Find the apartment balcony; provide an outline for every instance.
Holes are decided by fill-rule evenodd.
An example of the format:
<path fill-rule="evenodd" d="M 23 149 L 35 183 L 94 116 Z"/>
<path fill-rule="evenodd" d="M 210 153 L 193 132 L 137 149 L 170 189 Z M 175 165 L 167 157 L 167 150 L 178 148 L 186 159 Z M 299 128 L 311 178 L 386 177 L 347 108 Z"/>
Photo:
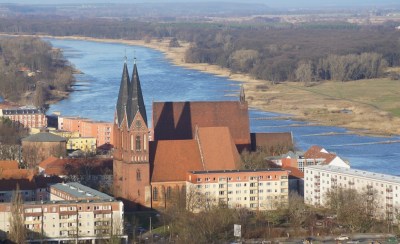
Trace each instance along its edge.
<path fill-rule="evenodd" d="M 393 208 L 393 204 L 388 203 L 387 205 L 386 203 L 386 208 L 391 209 Z"/>
<path fill-rule="evenodd" d="M 320 179 L 320 176 L 319 175 L 315 175 L 314 178 L 316 179 Z"/>
<path fill-rule="evenodd" d="M 393 191 L 393 189 L 391 188 L 387 188 L 386 191 L 388 193 L 392 193 Z"/>
<path fill-rule="evenodd" d="M 349 181 L 348 184 L 350 185 L 354 185 L 355 183 L 351 181 Z"/>
<path fill-rule="evenodd" d="M 332 177 L 331 180 L 333 182 L 337 182 L 337 179 Z"/>
<path fill-rule="evenodd" d="M 314 192 L 318 192 L 319 194 L 320 190 L 321 189 L 315 189 Z"/>
<path fill-rule="evenodd" d="M 316 186 L 320 186 L 320 183 L 319 182 L 315 182 L 314 185 Z"/>
<path fill-rule="evenodd" d="M 374 187 L 371 185 L 367 185 L 367 189 L 372 189 Z"/>
<path fill-rule="evenodd" d="M 393 197 L 391 196 L 387 196 L 386 199 L 389 200 L 393 200 Z"/>

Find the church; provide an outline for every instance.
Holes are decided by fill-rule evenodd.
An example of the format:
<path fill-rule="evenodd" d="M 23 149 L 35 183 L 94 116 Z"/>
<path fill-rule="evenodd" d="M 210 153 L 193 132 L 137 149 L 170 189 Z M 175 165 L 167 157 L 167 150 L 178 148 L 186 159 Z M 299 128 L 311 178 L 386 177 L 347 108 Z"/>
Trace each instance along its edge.
<path fill-rule="evenodd" d="M 262 138 L 264 136 L 250 133 L 248 106 L 242 86 L 238 101 L 182 102 L 153 102 L 152 124 L 154 128 L 149 128 L 148 120 L 136 62 L 134 64 L 131 79 L 125 61 L 123 69 L 119 92 L 115 111 L 113 127 L 114 139 L 113 173 L 114 179 L 114 196 L 124 200 L 127 207 L 135 210 L 150 208 L 167 208 L 169 203 L 175 198 L 177 193 L 184 195 L 187 174 L 192 171 L 235 170 L 240 168 L 240 152 L 245 149 L 250 150 L 265 142 L 257 138 Z M 278 133 L 274 137 L 278 142 L 292 143 L 292 137 L 290 133 Z"/>

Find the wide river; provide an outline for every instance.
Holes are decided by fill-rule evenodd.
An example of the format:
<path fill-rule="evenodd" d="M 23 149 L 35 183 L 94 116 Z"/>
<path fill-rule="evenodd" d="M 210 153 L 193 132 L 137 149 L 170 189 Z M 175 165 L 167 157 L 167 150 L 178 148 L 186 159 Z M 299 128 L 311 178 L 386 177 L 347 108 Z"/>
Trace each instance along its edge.
<path fill-rule="evenodd" d="M 161 52 L 146 48 L 115 43 L 104 43 L 79 40 L 69 40 L 47 39 L 55 47 L 63 49 L 65 57 L 83 73 L 76 76 L 77 82 L 74 87 L 75 91 L 70 94 L 69 98 L 51 106 L 48 113 L 60 111 L 62 115 L 77 115 L 95 120 L 112 121 L 121 77 L 125 53 L 127 53 L 130 72 L 132 72 L 133 56 L 137 56 L 137 63 L 148 115 L 151 119 L 152 101 L 204 101 L 233 100 L 238 99 L 239 83 L 228 79 L 197 71 L 176 66 L 167 60 Z M 301 150 L 305 150 L 312 145 L 320 145 L 328 150 L 336 153 L 343 158 L 350 161 L 352 167 L 360 169 L 396 175 L 400 175 L 400 144 L 395 142 L 400 140 L 400 136 L 392 137 L 376 137 L 355 135 L 350 133 L 344 128 L 314 125 L 304 122 L 289 120 L 259 119 L 281 116 L 281 114 L 272 113 L 251 109 L 250 114 L 251 132 L 276 132 L 289 131 L 293 132 L 297 147 Z"/>

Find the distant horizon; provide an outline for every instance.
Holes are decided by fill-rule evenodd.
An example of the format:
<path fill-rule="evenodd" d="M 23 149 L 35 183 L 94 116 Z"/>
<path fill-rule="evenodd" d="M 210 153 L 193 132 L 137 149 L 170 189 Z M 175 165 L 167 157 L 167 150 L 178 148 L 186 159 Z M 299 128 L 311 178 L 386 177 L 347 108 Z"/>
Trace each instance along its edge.
<path fill-rule="evenodd" d="M 149 3 L 171 3 L 175 2 L 188 3 L 223 2 L 229 2 L 255 4 L 263 4 L 269 7 L 276 8 L 310 8 L 333 7 L 342 7 L 346 6 L 361 7 L 370 7 L 379 6 L 396 5 L 400 6 L 399 0 L 352 0 L 348 1 L 344 0 L 328 0 L 324 1 L 310 0 L 303 1 L 289 0 L 282 0 L 278 2 L 271 0 L 250 0 L 246 1 L 242 0 L 58 0 L 54 1 L 50 0 L 19 0 L 15 1 L 9 0 L 0 0 L 0 4 L 12 4 L 35 5 L 51 5 L 74 4 L 126 4 Z"/>

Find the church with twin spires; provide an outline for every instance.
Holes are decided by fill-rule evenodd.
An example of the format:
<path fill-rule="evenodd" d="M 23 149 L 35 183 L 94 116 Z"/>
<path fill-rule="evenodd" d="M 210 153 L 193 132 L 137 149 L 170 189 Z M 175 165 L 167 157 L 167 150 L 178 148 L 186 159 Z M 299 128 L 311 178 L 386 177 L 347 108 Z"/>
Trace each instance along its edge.
<path fill-rule="evenodd" d="M 167 208 L 175 193 L 181 194 L 185 192 L 186 177 L 189 172 L 194 171 L 229 170 L 240 169 L 240 152 L 245 149 L 250 150 L 262 142 L 262 135 L 250 134 L 248 107 L 243 88 L 237 101 L 183 102 L 153 102 L 152 124 L 154 128 L 149 128 L 144 100 L 136 62 L 134 63 L 131 79 L 128 70 L 126 60 L 123 69 L 119 92 L 115 111 L 113 128 L 114 140 L 113 172 L 114 186 L 114 196 L 123 200 L 128 208 L 133 209 L 158 208 Z M 287 141 L 288 138 L 280 138 Z"/>

